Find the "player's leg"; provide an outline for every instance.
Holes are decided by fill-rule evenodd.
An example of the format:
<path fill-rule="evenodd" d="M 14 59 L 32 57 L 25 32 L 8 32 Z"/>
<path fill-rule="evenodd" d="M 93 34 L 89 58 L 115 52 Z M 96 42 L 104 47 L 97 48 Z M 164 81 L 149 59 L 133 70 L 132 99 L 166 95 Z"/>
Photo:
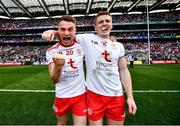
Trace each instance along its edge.
<path fill-rule="evenodd" d="M 67 118 L 68 106 L 69 108 L 68 104 L 68 100 L 65 98 L 60 98 L 56 97 L 54 102 L 53 109 L 57 119 L 57 125 L 62 126 L 60 125 L 65 125 L 66 123 Z"/>
<path fill-rule="evenodd" d="M 111 100 L 107 106 L 107 108 L 105 114 L 107 118 L 107 125 L 122 125 L 124 124 L 125 116 L 124 100 L 124 96 L 118 96 L 116 97 L 112 97 Z"/>
<path fill-rule="evenodd" d="M 67 114 L 65 114 L 61 116 L 56 116 L 57 120 L 57 125 L 60 126 L 64 126 L 66 123 L 67 118 Z"/>
<path fill-rule="evenodd" d="M 89 124 L 90 125 L 94 125 L 103 126 L 103 118 L 100 119 L 96 121 L 90 120 L 91 119 L 88 120 Z"/>
<path fill-rule="evenodd" d="M 108 100 L 106 96 L 103 96 L 90 91 L 87 91 L 87 95 L 88 103 L 87 102 L 88 108 L 88 119 L 89 125 L 103 125 L 104 109 L 105 111 L 106 105 L 108 102 Z"/>
<path fill-rule="evenodd" d="M 87 125 L 87 116 L 80 116 L 73 114 L 73 124 L 76 125 Z"/>
<path fill-rule="evenodd" d="M 116 121 L 109 118 L 107 118 L 107 125 L 112 125 L 123 126 L 124 122 L 124 120 L 122 121 Z"/>
<path fill-rule="evenodd" d="M 79 96 L 74 97 L 72 103 L 72 105 L 73 103 L 72 108 L 73 124 L 76 125 L 87 125 L 87 104 L 86 93 L 83 94 Z"/>

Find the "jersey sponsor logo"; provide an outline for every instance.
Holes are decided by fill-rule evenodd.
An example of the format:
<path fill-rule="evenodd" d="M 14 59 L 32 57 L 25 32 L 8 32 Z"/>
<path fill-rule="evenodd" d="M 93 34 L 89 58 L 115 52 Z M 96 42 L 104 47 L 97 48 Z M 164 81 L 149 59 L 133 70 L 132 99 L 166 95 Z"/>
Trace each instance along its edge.
<path fill-rule="evenodd" d="M 75 66 L 74 67 L 74 63 L 76 61 L 74 61 L 70 58 L 68 62 L 69 65 L 70 63 L 71 68 L 76 69 L 78 68 Z"/>
<path fill-rule="evenodd" d="M 109 75 L 109 77 L 113 75 L 112 68 L 113 67 L 115 67 L 115 64 L 111 62 L 106 62 L 96 61 L 96 68 L 92 71 L 96 74 L 100 74 L 101 72 L 105 73 L 108 77 Z"/>
<path fill-rule="evenodd" d="M 108 51 L 106 49 L 102 54 L 104 58 L 107 62 L 111 62 L 110 57 L 110 53 L 106 52 Z"/>
<path fill-rule="evenodd" d="M 100 68 L 112 67 L 113 64 L 111 63 L 104 63 L 96 61 L 96 65 L 99 69 Z"/>
<path fill-rule="evenodd" d="M 109 69 L 113 67 L 113 64 L 111 63 L 104 63 L 96 61 L 96 70 L 94 72 L 102 71 L 110 73 L 109 72 L 111 73 L 112 71 L 113 70 Z M 109 74 L 107 75 L 111 75 L 113 74 Z"/>
<path fill-rule="evenodd" d="M 79 75 L 79 69 L 74 70 L 64 71 L 62 73 L 62 79 L 65 78 L 74 77 Z"/>

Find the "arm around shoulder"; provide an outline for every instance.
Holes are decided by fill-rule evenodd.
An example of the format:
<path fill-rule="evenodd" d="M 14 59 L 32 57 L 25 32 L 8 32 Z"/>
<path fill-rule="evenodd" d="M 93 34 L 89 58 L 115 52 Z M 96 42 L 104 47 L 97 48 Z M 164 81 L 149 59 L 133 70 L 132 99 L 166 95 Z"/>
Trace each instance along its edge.
<path fill-rule="evenodd" d="M 47 30 L 48 31 L 44 31 L 42 34 L 42 39 L 43 39 L 50 42 L 51 41 L 55 38 L 54 37 L 58 39 L 59 39 L 59 32 L 55 30 Z"/>

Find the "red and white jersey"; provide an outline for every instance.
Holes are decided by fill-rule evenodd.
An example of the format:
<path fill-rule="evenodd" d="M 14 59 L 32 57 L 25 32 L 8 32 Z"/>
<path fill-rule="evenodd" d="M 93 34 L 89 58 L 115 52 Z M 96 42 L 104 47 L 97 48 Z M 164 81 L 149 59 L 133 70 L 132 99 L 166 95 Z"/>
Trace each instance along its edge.
<path fill-rule="evenodd" d="M 65 63 L 62 69 L 61 76 L 61 80 L 57 83 L 55 84 L 56 88 L 56 97 L 63 98 L 67 98 L 77 96 L 82 94 L 86 91 L 84 75 L 83 64 L 84 52 L 80 44 L 76 43 L 73 46 L 69 47 L 63 47 L 58 43 L 48 49 L 46 53 L 46 57 L 49 63 L 53 62 L 53 60 L 52 59 L 54 55 L 58 53 L 64 55 L 65 57 Z"/>
<path fill-rule="evenodd" d="M 106 96 L 119 96 L 123 95 L 123 90 L 118 69 L 118 62 L 119 58 L 124 56 L 125 52 L 124 47 L 121 43 L 117 42 L 112 42 L 108 39 L 104 39 L 94 34 L 80 34 L 76 36 L 77 43 L 78 42 L 79 42 L 83 48 L 83 49 L 85 53 L 85 59 L 87 68 L 87 72 L 86 83 L 87 89 L 98 94 L 100 94 Z"/>

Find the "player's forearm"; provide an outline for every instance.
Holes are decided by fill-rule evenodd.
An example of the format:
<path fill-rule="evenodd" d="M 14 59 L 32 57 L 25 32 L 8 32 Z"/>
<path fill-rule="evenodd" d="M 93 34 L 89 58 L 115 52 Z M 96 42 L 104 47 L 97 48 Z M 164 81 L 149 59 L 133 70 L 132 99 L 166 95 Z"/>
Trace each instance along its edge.
<path fill-rule="evenodd" d="M 57 66 L 53 64 L 49 66 L 49 71 L 51 80 L 55 83 L 53 84 L 55 84 L 60 81 L 61 76 L 62 66 Z"/>
<path fill-rule="evenodd" d="M 127 96 L 127 98 L 133 98 L 132 87 L 132 83 L 130 74 L 127 68 L 126 68 L 122 70 L 121 69 L 120 77 L 121 75 L 121 80 Z"/>
<path fill-rule="evenodd" d="M 62 67 L 54 67 L 54 70 L 52 72 L 51 77 L 52 81 L 56 84 L 59 80 L 60 82 L 61 74 Z"/>
<path fill-rule="evenodd" d="M 50 76 L 54 83 L 58 83 L 56 82 L 60 81 L 62 68 L 65 63 L 65 57 L 63 55 L 59 54 L 55 54 L 52 59 L 53 61 L 49 66 L 49 68 Z"/>

